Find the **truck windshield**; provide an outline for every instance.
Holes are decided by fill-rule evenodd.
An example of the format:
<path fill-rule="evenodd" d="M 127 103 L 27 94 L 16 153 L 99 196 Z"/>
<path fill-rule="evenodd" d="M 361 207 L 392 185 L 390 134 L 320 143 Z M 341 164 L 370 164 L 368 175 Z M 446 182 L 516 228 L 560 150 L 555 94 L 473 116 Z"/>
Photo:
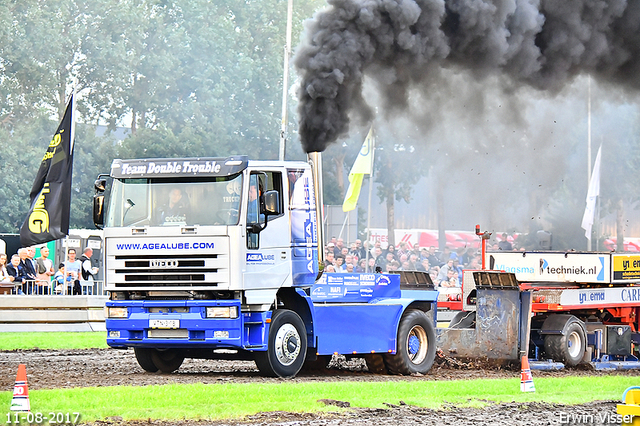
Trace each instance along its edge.
<path fill-rule="evenodd" d="M 114 179 L 106 212 L 106 226 L 111 227 L 136 226 L 215 225 L 234 225 L 238 223 L 239 216 L 240 194 L 242 186 L 242 173 L 228 177 L 215 177 L 194 181 L 170 181 L 159 179 Z"/>

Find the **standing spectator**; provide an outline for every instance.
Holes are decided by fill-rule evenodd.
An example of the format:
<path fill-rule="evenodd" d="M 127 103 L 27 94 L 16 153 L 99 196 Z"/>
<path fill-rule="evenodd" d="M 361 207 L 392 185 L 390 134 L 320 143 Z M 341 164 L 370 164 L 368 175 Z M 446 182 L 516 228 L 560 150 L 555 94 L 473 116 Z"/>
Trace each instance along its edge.
<path fill-rule="evenodd" d="M 344 267 L 344 262 L 345 258 L 340 255 L 335 258 L 335 271 L 339 273 L 343 273 L 346 272 L 345 265 Z"/>
<path fill-rule="evenodd" d="M 508 237 L 506 233 L 502 233 L 501 240 L 498 244 L 498 249 L 501 250 L 505 251 L 509 251 L 513 250 L 513 248 L 512 244 L 508 241 Z"/>
<path fill-rule="evenodd" d="M 342 254 L 342 249 L 345 248 L 344 241 L 342 238 L 337 238 L 336 242 L 335 243 L 335 253 L 336 257 L 340 254 Z"/>
<path fill-rule="evenodd" d="M 87 288 L 87 294 L 93 294 L 94 277 L 98 272 L 98 268 L 92 266 L 91 259 L 93 254 L 93 250 L 88 246 L 83 252 L 83 254 L 80 259 L 81 264 L 82 262 L 81 275 L 84 286 Z"/>
<path fill-rule="evenodd" d="M 33 255 L 30 256 L 31 248 L 21 248 L 18 250 L 18 254 L 22 268 L 23 284 L 26 284 L 26 294 L 32 294 L 34 289 L 35 284 L 37 279 L 34 264 L 32 261 Z M 35 250 L 33 252 L 35 255 Z"/>
<path fill-rule="evenodd" d="M 356 268 L 355 272 L 360 273 L 364 273 L 366 270 L 366 259 L 360 259 Z"/>
<path fill-rule="evenodd" d="M 49 294 L 49 285 L 51 278 L 55 273 L 53 266 L 53 261 L 48 258 L 50 250 L 45 246 L 40 248 L 40 252 L 41 256 L 36 260 L 36 273 L 38 288 L 38 294 Z"/>
<path fill-rule="evenodd" d="M 80 272 L 82 265 L 80 261 L 76 259 L 76 250 L 72 248 L 68 250 L 68 257 L 66 262 L 64 263 L 65 267 L 65 272 L 67 279 L 69 285 L 73 284 L 73 288 L 69 287 L 68 290 L 68 294 L 79 295 L 83 292 L 80 285 L 80 281 L 81 276 Z M 71 278 L 69 281 L 69 277 Z"/>

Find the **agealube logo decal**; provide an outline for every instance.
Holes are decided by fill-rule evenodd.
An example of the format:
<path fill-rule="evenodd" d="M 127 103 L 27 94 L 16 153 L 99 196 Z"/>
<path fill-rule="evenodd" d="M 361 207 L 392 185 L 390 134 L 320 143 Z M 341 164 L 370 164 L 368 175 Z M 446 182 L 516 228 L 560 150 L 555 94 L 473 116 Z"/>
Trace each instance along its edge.
<path fill-rule="evenodd" d="M 599 257 L 600 265 L 600 269 L 599 273 L 597 266 L 588 267 L 582 266 L 567 266 L 563 265 L 550 267 L 547 260 L 543 258 L 540 258 L 540 265 L 539 272 L 541 276 L 545 274 L 556 275 L 597 275 L 597 281 L 604 281 L 604 257 Z"/>
<path fill-rule="evenodd" d="M 275 264 L 275 255 L 271 254 L 255 253 L 247 253 L 246 258 L 247 263 L 254 264 Z"/>

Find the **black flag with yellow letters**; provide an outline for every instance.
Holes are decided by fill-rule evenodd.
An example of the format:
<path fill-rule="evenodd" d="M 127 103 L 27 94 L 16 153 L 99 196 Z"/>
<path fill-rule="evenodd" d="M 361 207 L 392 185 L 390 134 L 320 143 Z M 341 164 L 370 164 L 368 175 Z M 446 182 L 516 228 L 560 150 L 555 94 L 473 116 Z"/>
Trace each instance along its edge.
<path fill-rule="evenodd" d="M 38 244 L 62 238 L 68 235 L 69 225 L 74 139 L 74 128 L 73 105 L 74 99 L 73 94 L 66 108 L 64 116 L 58 128 L 45 153 L 30 193 L 31 205 L 29 212 L 20 230 L 20 239 L 23 246 Z"/>

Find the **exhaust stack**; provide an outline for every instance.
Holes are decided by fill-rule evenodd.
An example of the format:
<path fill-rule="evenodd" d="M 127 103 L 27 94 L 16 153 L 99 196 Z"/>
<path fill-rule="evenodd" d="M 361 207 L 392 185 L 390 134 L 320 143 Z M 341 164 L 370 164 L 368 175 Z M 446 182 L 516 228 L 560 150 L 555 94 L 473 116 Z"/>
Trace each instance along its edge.
<path fill-rule="evenodd" d="M 318 260 L 321 265 L 323 265 L 325 260 L 324 253 L 324 239 L 323 235 L 324 227 L 323 204 L 322 164 L 321 153 L 319 152 L 310 152 L 308 155 L 308 160 L 311 165 L 315 192 L 316 216 L 317 228 Z"/>

